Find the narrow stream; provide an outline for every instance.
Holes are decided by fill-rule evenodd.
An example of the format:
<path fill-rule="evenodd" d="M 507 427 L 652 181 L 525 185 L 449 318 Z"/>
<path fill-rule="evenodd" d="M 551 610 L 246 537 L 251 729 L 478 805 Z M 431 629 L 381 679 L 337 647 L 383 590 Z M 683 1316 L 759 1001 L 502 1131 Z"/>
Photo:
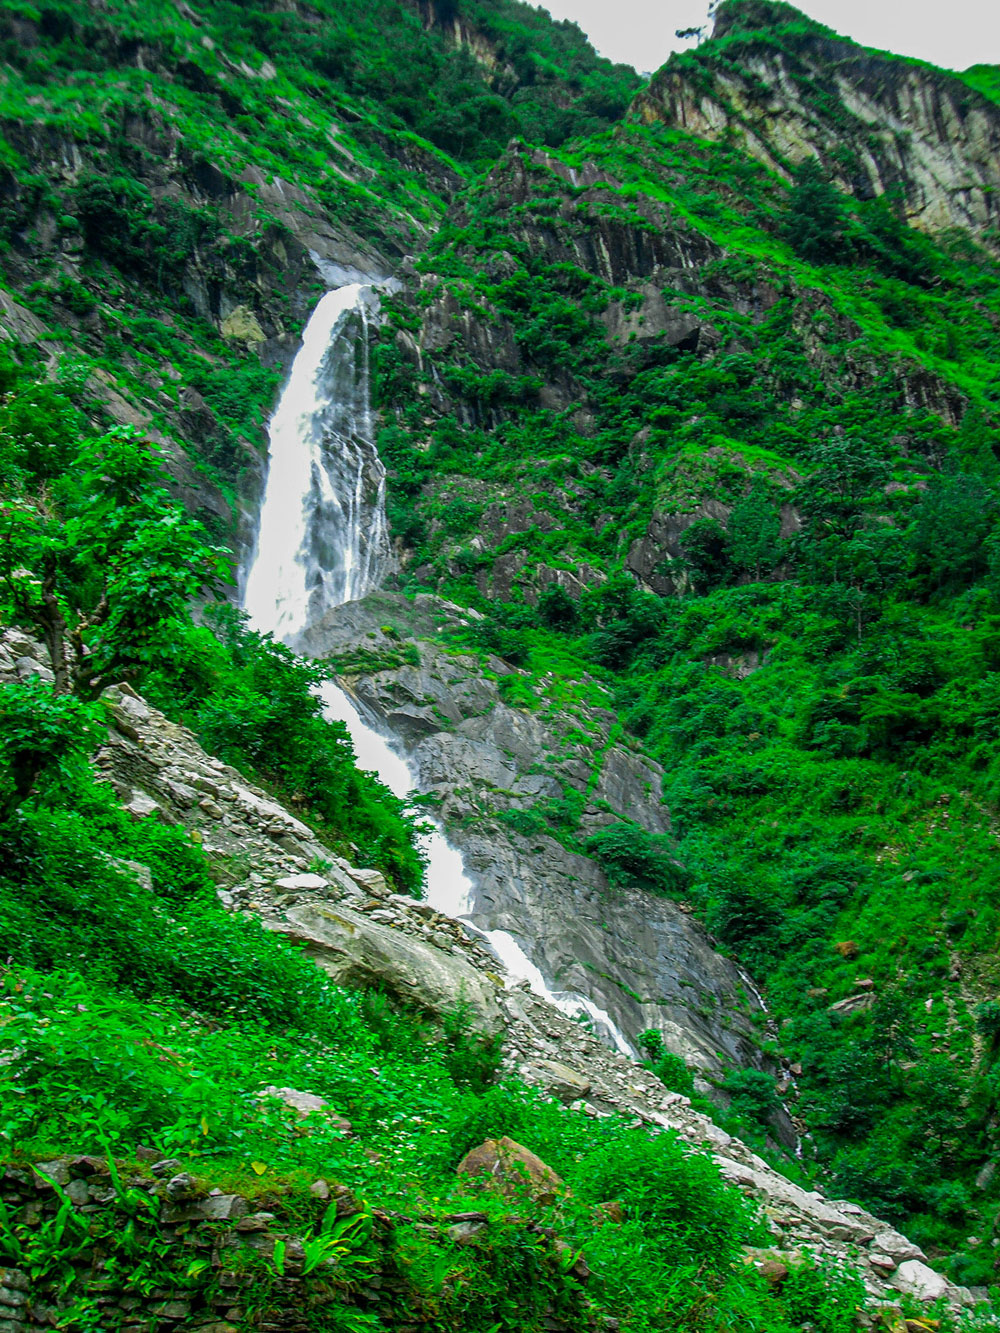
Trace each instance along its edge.
<path fill-rule="evenodd" d="M 392 565 L 385 510 L 385 470 L 378 455 L 370 403 L 368 332 L 379 303 L 374 288 L 356 284 L 329 291 L 319 302 L 303 332 L 302 343 L 269 426 L 268 474 L 255 545 L 246 569 L 242 601 L 254 628 L 289 643 L 328 609 L 376 590 Z M 624 1054 L 635 1056 L 632 1046 L 604 1010 L 582 994 L 552 990 L 520 944 L 507 931 L 482 931 L 475 923 L 475 892 L 459 851 L 449 844 L 440 826 L 421 816 L 431 827 L 421 840 L 427 864 L 426 898 L 436 910 L 462 921 L 479 933 L 506 970 L 511 987 L 523 981 L 567 1015 L 588 1022 L 598 1034 Z M 398 796 L 405 799 L 414 789 L 414 777 L 404 757 L 333 681 L 327 681 L 319 688 L 327 717 L 346 723 L 360 767 L 374 772 Z"/>

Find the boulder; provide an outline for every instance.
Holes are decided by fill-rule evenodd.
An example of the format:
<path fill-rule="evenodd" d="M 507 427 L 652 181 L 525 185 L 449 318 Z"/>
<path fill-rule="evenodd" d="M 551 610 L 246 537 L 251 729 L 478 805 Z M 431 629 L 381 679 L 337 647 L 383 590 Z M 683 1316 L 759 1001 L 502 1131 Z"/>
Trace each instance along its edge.
<path fill-rule="evenodd" d="M 125 810 L 136 818 L 143 819 L 162 813 L 160 805 L 145 792 L 140 789 L 133 789 L 129 802 L 124 806 Z"/>
<path fill-rule="evenodd" d="M 528 1080 L 541 1085 L 561 1101 L 567 1103 L 587 1097 L 591 1089 L 590 1081 L 580 1072 L 558 1061 L 541 1059 L 525 1066 L 523 1071 Z"/>
<path fill-rule="evenodd" d="M 318 1095 L 287 1087 L 267 1086 L 260 1091 L 259 1097 L 277 1099 L 293 1110 L 300 1119 L 316 1114 L 321 1114 L 337 1129 L 346 1134 L 352 1133 L 351 1123 L 334 1111 L 327 1101 Z"/>
<path fill-rule="evenodd" d="M 192 1197 L 198 1192 L 198 1187 L 193 1175 L 188 1172 L 181 1172 L 167 1180 L 166 1190 L 168 1197 L 173 1201 L 184 1200 Z"/>
<path fill-rule="evenodd" d="M 459 1245 L 468 1244 L 487 1228 L 488 1223 L 484 1218 L 470 1216 L 469 1218 L 457 1221 L 448 1227 L 448 1235 Z"/>
<path fill-rule="evenodd" d="M 890 1257 L 898 1264 L 907 1260 L 924 1258 L 922 1251 L 912 1242 L 895 1230 L 887 1228 L 876 1234 L 871 1244 L 871 1252 Z"/>
<path fill-rule="evenodd" d="M 369 868 L 359 868 L 351 867 L 347 872 L 351 878 L 360 886 L 376 896 L 387 896 L 389 892 L 388 884 L 384 876 L 380 871 Z"/>
<path fill-rule="evenodd" d="M 947 1293 L 949 1284 L 945 1278 L 925 1264 L 914 1258 L 902 1263 L 890 1279 L 891 1285 L 901 1292 L 911 1295 L 922 1301 L 929 1302 L 938 1300 Z"/>
<path fill-rule="evenodd" d="M 467 961 L 343 907 L 334 910 L 317 904 L 302 904 L 289 909 L 283 920 L 265 922 L 268 928 L 284 934 L 304 946 L 307 954 L 338 984 L 382 987 L 402 1001 L 439 1017 L 463 1007 L 473 1027 L 491 1036 L 499 1032 L 503 1021 L 491 981 Z"/>
<path fill-rule="evenodd" d="M 591 1275 L 591 1270 L 580 1252 L 576 1251 L 569 1243 L 559 1237 L 554 1240 L 554 1248 L 562 1263 L 569 1265 L 567 1271 L 579 1281 L 584 1282 L 588 1281 Z M 570 1261 L 575 1259 L 575 1263 Z"/>
<path fill-rule="evenodd" d="M 245 304 L 239 304 L 232 309 L 221 322 L 220 329 L 223 338 L 228 341 L 239 342 L 251 347 L 266 341 L 266 336 L 255 314 Z"/>
<path fill-rule="evenodd" d="M 288 892 L 298 892 L 309 891 L 322 892 L 329 889 L 329 882 L 325 877 L 315 874 L 303 872 L 286 876 L 275 882 L 275 888 Z"/>
<path fill-rule="evenodd" d="M 515 1198 L 526 1192 L 535 1200 L 542 1203 L 552 1203 L 565 1190 L 561 1178 L 529 1149 L 505 1136 L 497 1140 L 488 1140 L 466 1154 L 456 1169 L 457 1175 L 468 1177 L 482 1187 L 494 1190 L 507 1198 Z"/>
<path fill-rule="evenodd" d="M 247 1201 L 239 1195 L 231 1195 L 221 1194 L 212 1196 L 198 1202 L 195 1206 L 199 1215 L 203 1218 L 209 1220 L 233 1220 L 245 1216 L 247 1212 Z"/>
<path fill-rule="evenodd" d="M 765 1279 L 770 1286 L 778 1286 L 789 1277 L 789 1267 L 778 1259 L 768 1259 L 761 1262 L 758 1266 L 758 1271 Z"/>
<path fill-rule="evenodd" d="M 151 1172 L 155 1177 L 160 1178 L 171 1176 L 181 1168 L 182 1164 L 180 1160 L 176 1158 L 169 1158 L 161 1159 L 157 1158 L 151 1166 Z"/>
<path fill-rule="evenodd" d="M 976 1187 L 981 1190 L 985 1190 L 989 1188 L 993 1182 L 996 1174 L 996 1163 L 993 1161 L 988 1161 L 980 1170 L 977 1174 L 975 1180 Z"/>
<path fill-rule="evenodd" d="M 828 1006 L 829 1012 L 840 1014 L 851 1014 L 865 1011 L 873 1007 L 877 999 L 871 992 L 865 992 L 847 997 Z"/>
<path fill-rule="evenodd" d="M 782 1250 L 743 1246 L 744 1262 L 762 1275 L 769 1286 L 777 1286 L 786 1281 L 791 1270 L 802 1265 L 806 1260 L 806 1254 L 800 1250 Z"/>
<path fill-rule="evenodd" d="M 872 1268 L 882 1275 L 896 1271 L 897 1263 L 892 1257 L 876 1251 L 868 1254 L 868 1261 Z"/>

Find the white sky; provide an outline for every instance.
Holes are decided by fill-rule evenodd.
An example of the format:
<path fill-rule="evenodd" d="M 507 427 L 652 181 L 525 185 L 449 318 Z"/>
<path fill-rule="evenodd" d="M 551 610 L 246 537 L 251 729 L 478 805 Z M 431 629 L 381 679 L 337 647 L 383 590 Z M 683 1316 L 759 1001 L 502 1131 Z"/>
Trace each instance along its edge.
<path fill-rule="evenodd" d="M 1000 3 L 996 0 L 951 0 L 944 6 L 937 0 L 791 0 L 812 17 L 863 44 L 926 60 L 943 67 L 960 70 L 977 63 L 1000 64 Z M 671 51 L 689 44 L 676 41 L 674 31 L 703 23 L 708 0 L 545 0 L 543 6 L 557 19 L 568 18 L 578 23 L 601 54 L 649 73 L 659 67 Z"/>

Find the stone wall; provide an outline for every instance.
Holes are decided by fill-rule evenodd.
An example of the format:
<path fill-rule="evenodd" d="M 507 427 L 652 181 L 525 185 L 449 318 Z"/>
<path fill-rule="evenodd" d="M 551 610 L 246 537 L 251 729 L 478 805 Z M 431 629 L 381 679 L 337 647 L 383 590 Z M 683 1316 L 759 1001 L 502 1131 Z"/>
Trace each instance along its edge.
<path fill-rule="evenodd" d="M 46 1333 L 53 1328 L 128 1333 L 234 1333 L 246 1327 L 270 1333 L 308 1333 L 318 1326 L 354 1327 L 346 1322 L 324 1323 L 323 1306 L 379 1317 L 378 1327 L 413 1333 L 423 1326 L 421 1300 L 394 1259 L 394 1234 L 400 1226 L 415 1225 L 440 1245 L 489 1243 L 491 1227 L 509 1225 L 514 1219 L 489 1220 L 487 1213 L 467 1212 L 435 1217 L 408 1217 L 375 1208 L 368 1213 L 346 1188 L 318 1180 L 289 1208 L 278 1194 L 252 1200 L 216 1189 L 206 1192 L 172 1160 L 159 1161 L 156 1151 L 139 1148 L 136 1163 L 110 1162 L 95 1156 L 69 1156 L 32 1166 L 8 1167 L 0 1179 L 0 1333 Z M 306 1244 L 332 1206 L 338 1219 L 360 1216 L 364 1264 L 328 1257 L 314 1266 L 307 1261 Z M 572 1323 L 553 1314 L 546 1320 L 550 1333 L 577 1333 L 602 1327 L 580 1295 Z M 521 1221 L 533 1241 L 550 1253 L 554 1275 L 559 1269 L 559 1241 L 552 1229 Z M 22 1235 L 22 1258 L 9 1262 L 11 1233 Z"/>

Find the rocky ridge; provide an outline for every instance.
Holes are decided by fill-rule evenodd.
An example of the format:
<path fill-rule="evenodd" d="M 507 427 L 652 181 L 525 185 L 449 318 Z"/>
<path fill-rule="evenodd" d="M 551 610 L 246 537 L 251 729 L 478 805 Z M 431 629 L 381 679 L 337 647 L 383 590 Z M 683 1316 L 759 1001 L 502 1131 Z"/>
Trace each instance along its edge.
<path fill-rule="evenodd" d="M 808 20 L 789 6 L 758 0 L 734 0 L 720 9 L 712 37 L 725 42 L 668 62 L 634 100 L 630 112 L 646 123 L 661 121 L 708 140 L 734 139 L 748 154 L 788 180 L 791 168 L 810 158 L 818 159 L 842 189 L 863 199 L 898 191 L 912 225 L 935 233 L 957 225 L 981 236 L 1000 222 L 1000 108 L 956 77 L 918 62 L 868 51 Z"/>
<path fill-rule="evenodd" d="M 424 903 L 390 893 L 380 872 L 353 866 L 327 850 L 301 820 L 235 770 L 205 752 L 189 730 L 176 725 L 127 687 L 114 687 L 102 696 L 108 723 L 107 741 L 96 755 L 96 765 L 135 819 L 154 818 L 186 827 L 210 859 L 223 907 L 257 916 L 267 927 L 295 938 L 335 980 L 380 985 L 405 1002 L 439 1015 L 465 998 L 479 1028 L 502 1034 L 504 1069 L 594 1116 L 622 1114 L 657 1132 L 675 1131 L 693 1147 L 711 1154 L 727 1181 L 761 1203 L 776 1249 L 748 1254 L 748 1261 L 765 1262 L 784 1255 L 791 1263 L 802 1246 L 861 1269 L 871 1296 L 890 1302 L 901 1292 L 929 1301 L 943 1296 L 956 1305 L 970 1304 L 980 1295 L 952 1285 L 932 1269 L 917 1246 L 860 1207 L 796 1185 L 631 1060 L 611 1050 L 540 997 L 502 975 L 499 963 L 463 923 L 446 918 Z M 0 681 L 47 677 L 41 646 L 19 631 L 6 631 L 0 638 Z M 127 867 L 141 877 L 144 867 Z"/>

